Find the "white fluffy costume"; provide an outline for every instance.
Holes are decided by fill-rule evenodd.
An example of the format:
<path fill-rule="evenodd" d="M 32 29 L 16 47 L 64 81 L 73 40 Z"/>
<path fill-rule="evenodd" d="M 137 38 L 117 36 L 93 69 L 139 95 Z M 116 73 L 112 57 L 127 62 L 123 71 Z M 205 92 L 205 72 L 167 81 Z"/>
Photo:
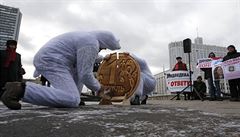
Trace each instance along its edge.
<path fill-rule="evenodd" d="M 24 96 L 22 100 L 25 102 L 31 103 L 36 105 L 40 105 L 56 107 L 78 107 L 80 100 L 80 95 L 83 85 L 92 90 L 98 92 L 101 86 L 99 82 L 94 76 L 93 72 L 93 67 L 95 60 L 98 56 L 100 49 L 105 48 L 112 50 L 120 49 L 119 41 L 115 37 L 111 32 L 105 31 L 94 31 L 92 32 L 72 32 L 63 34 L 56 37 L 47 42 L 36 54 L 34 58 L 34 65 L 36 69 L 34 76 L 42 75 L 48 79 L 53 87 L 47 87 L 36 84 L 31 82 L 27 82 Z"/>

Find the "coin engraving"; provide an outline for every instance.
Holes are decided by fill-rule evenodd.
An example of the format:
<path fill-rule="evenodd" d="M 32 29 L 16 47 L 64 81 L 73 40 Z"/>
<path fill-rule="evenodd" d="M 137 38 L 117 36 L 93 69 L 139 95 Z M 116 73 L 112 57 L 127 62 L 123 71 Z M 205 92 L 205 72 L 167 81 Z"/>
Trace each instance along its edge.
<path fill-rule="evenodd" d="M 110 56 L 108 60 L 104 60 L 100 66 L 98 71 L 97 74 L 97 78 L 102 85 L 107 88 L 109 88 L 114 91 L 114 96 L 124 96 L 127 98 L 131 97 L 135 91 L 138 85 L 140 77 L 140 69 L 138 64 L 135 60 L 135 59 L 131 57 L 128 53 L 119 53 L 117 56 L 117 53 L 112 53 L 114 54 L 110 54 Z"/>

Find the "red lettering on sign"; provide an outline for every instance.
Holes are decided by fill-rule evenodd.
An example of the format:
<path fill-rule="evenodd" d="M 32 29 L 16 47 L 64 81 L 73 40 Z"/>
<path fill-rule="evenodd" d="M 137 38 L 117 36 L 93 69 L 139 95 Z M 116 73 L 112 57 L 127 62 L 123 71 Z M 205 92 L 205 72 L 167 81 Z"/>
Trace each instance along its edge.
<path fill-rule="evenodd" d="M 199 64 L 199 68 L 206 68 L 211 67 L 211 63 L 201 63 L 203 64 Z"/>
<path fill-rule="evenodd" d="M 191 82 L 189 81 L 172 81 L 170 84 L 171 87 L 180 86 L 187 86 L 191 84 Z"/>

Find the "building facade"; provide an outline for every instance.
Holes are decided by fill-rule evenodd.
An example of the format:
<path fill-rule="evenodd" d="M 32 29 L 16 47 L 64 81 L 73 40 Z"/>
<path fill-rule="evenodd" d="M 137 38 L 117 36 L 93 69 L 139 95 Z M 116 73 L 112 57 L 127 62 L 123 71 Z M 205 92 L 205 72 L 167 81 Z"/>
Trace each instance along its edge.
<path fill-rule="evenodd" d="M 167 86 L 165 76 L 165 74 L 167 71 L 166 72 L 162 72 L 155 75 L 154 76 L 156 80 L 156 84 L 157 82 L 155 89 L 154 94 L 157 94 L 166 95 L 171 93 L 167 92 Z"/>
<path fill-rule="evenodd" d="M 196 68 L 197 63 L 198 59 L 203 58 L 207 58 L 209 53 L 212 52 L 214 52 L 215 53 L 217 57 L 223 57 L 227 54 L 227 50 L 226 47 L 222 47 L 220 46 L 203 44 L 203 40 L 201 37 L 197 37 L 192 43 L 191 48 L 190 59 L 191 69 L 193 72 L 192 80 L 196 80 L 197 76 L 200 76 L 200 74 L 203 78 L 204 72 L 199 69 Z M 169 62 L 170 70 L 167 71 L 171 71 L 176 63 L 176 57 L 180 56 L 181 58 L 182 56 L 182 61 L 187 64 L 188 67 L 189 65 L 188 53 L 184 53 L 183 46 L 183 42 L 181 41 L 177 42 L 172 42 L 168 45 L 169 51 Z M 164 73 L 166 72 L 162 72 L 155 75 L 157 82 L 154 94 L 169 94 L 169 92 L 167 92 L 166 81 Z M 224 90 L 228 89 L 228 83 L 227 85 L 225 81 L 223 82 L 221 82 L 221 88 Z"/>
<path fill-rule="evenodd" d="M 5 45 L 6 41 L 11 39 L 16 40 L 18 40 L 22 15 L 19 9 L 17 8 L 7 6 L 3 5 L 0 4 L 0 50 L 2 50 L 6 48 Z"/>

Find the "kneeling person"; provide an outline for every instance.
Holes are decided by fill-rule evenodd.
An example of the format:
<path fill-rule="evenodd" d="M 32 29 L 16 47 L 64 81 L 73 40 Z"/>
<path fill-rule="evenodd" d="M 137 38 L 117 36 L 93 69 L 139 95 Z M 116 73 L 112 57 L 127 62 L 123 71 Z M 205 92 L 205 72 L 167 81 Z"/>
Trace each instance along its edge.
<path fill-rule="evenodd" d="M 149 94 L 151 94 L 155 88 L 156 84 L 156 80 L 152 74 L 145 60 L 142 59 L 132 54 L 130 54 L 137 62 L 139 64 L 141 73 L 140 74 L 140 81 L 138 86 L 135 92 L 135 93 L 131 99 L 130 103 L 131 105 L 135 105 L 146 104 Z"/>
<path fill-rule="evenodd" d="M 63 34 L 56 37 L 52 39 L 43 46 L 37 53 L 34 58 L 34 65 L 36 69 L 34 76 L 42 75 L 48 79 L 52 86 L 53 87 L 48 87 L 37 84 L 30 82 L 25 83 L 15 82 L 11 82 L 6 84 L 6 90 L 1 98 L 3 102 L 8 108 L 13 109 L 21 109 L 21 105 L 19 102 L 22 98 L 22 101 L 37 105 L 49 106 L 54 107 L 78 107 L 80 102 L 80 93 L 84 85 L 88 88 L 96 92 L 96 95 L 102 95 L 104 89 L 97 80 L 94 76 L 93 71 L 94 62 L 97 57 L 99 52 L 103 49 L 107 49 L 114 50 L 120 49 L 119 41 L 115 37 L 111 32 L 103 31 L 94 31 L 90 32 L 72 32 Z"/>

